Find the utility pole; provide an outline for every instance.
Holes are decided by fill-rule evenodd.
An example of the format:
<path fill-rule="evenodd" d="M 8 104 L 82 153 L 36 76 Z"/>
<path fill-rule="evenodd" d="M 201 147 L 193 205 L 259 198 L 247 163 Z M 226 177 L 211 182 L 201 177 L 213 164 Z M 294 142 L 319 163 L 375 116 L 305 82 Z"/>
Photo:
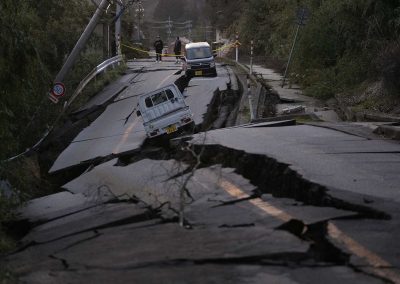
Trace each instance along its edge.
<path fill-rule="evenodd" d="M 172 25 L 171 20 L 169 15 L 167 27 L 169 29 L 167 30 L 168 36 L 168 40 L 167 44 L 169 45 L 170 40 L 172 32 Z"/>
<path fill-rule="evenodd" d="M 236 62 L 239 62 L 239 36 L 240 35 L 236 34 Z"/>
<path fill-rule="evenodd" d="M 139 1 L 138 4 L 136 11 L 137 19 L 137 29 L 138 35 L 137 33 L 138 42 L 142 41 L 141 40 L 141 19 L 144 15 L 143 16 L 144 9 L 142 5 L 142 1 Z"/>
<path fill-rule="evenodd" d="M 254 74 L 253 73 L 253 56 L 254 42 L 255 41 L 251 40 L 251 47 L 250 62 L 250 75 Z"/>
<path fill-rule="evenodd" d="M 188 36 L 189 40 L 191 40 L 192 32 L 192 22 L 191 20 L 187 26 L 188 30 Z"/>
<path fill-rule="evenodd" d="M 306 21 L 309 15 L 309 13 L 308 9 L 303 7 L 303 8 L 300 9 L 297 14 L 297 27 L 295 35 L 288 60 L 283 78 L 281 87 L 283 88 L 285 84 L 285 82 L 290 65 L 291 64 L 292 58 L 295 48 L 297 41 L 298 36 L 300 29 L 301 26 L 305 25 L 305 21 Z"/>
<path fill-rule="evenodd" d="M 120 44 L 121 22 L 121 17 L 118 17 L 115 23 L 115 42 L 116 48 L 115 46 L 116 54 L 119 55 L 120 55 Z M 117 3 L 116 8 L 116 15 L 120 15 L 121 13 L 121 7 L 119 3 Z"/>
<path fill-rule="evenodd" d="M 96 27 L 103 13 L 106 9 L 109 4 L 108 0 L 102 0 L 97 8 L 95 13 L 86 27 L 84 31 L 73 49 L 67 59 L 63 66 L 57 75 L 54 81 L 55 83 L 59 82 L 63 82 L 67 74 L 71 69 L 78 57 L 80 53 L 84 48 L 89 38 Z"/>

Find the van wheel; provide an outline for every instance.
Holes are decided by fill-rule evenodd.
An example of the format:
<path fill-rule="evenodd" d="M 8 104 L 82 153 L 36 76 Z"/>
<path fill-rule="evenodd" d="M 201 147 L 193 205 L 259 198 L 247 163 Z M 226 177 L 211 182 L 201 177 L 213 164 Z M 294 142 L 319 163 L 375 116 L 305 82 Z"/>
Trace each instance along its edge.
<path fill-rule="evenodd" d="M 191 79 L 193 78 L 193 76 L 190 72 L 186 71 L 184 76 L 186 77 L 184 78 Z"/>
<path fill-rule="evenodd" d="M 186 125 L 181 128 L 181 135 L 193 135 L 195 132 L 196 125 L 195 125 L 194 121 Z"/>

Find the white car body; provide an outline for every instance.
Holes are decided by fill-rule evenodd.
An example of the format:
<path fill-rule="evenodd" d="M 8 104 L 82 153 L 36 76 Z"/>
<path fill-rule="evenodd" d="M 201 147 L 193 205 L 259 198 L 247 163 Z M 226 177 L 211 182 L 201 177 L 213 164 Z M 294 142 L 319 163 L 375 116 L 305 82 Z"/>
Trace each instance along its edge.
<path fill-rule="evenodd" d="M 185 102 L 183 94 L 179 90 L 176 85 L 172 84 L 139 97 L 138 110 L 138 115 L 141 115 L 143 120 L 143 124 L 148 137 L 153 138 L 165 134 L 171 134 L 177 131 L 186 125 L 193 124 L 193 115 L 189 107 Z"/>

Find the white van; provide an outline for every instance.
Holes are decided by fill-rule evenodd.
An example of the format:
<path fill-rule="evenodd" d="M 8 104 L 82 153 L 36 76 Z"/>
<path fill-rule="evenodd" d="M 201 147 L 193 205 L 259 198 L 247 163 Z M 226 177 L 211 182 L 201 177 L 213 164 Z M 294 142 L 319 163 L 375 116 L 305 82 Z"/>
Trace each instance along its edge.
<path fill-rule="evenodd" d="M 165 134 L 171 134 L 186 126 L 190 126 L 194 124 L 193 115 L 190 109 L 186 104 L 184 100 L 184 97 L 175 84 L 172 84 L 141 96 L 139 98 L 137 115 L 142 117 L 145 130 L 149 138 L 153 138 Z"/>
<path fill-rule="evenodd" d="M 184 56 L 182 59 L 183 61 L 183 69 L 186 75 L 190 77 L 197 76 L 205 76 L 207 75 L 216 76 L 217 74 L 215 62 L 215 55 L 212 51 L 210 45 L 206 42 L 196 42 L 194 43 L 189 43 L 185 45 Z"/>

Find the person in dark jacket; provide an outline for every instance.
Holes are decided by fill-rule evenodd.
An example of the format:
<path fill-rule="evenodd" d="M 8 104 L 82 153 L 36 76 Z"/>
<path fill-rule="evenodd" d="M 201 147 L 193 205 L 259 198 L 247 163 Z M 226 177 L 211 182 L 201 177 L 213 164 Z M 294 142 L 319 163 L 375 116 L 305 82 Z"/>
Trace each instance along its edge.
<path fill-rule="evenodd" d="M 176 58 L 176 63 L 180 63 L 179 62 L 181 55 L 181 51 L 182 45 L 181 40 L 177 36 L 174 47 L 174 51 Z"/>
<path fill-rule="evenodd" d="M 156 62 L 162 61 L 162 53 L 164 46 L 163 42 L 160 38 L 160 36 L 157 36 L 157 38 L 155 42 L 154 41 L 154 46 L 156 53 Z"/>

